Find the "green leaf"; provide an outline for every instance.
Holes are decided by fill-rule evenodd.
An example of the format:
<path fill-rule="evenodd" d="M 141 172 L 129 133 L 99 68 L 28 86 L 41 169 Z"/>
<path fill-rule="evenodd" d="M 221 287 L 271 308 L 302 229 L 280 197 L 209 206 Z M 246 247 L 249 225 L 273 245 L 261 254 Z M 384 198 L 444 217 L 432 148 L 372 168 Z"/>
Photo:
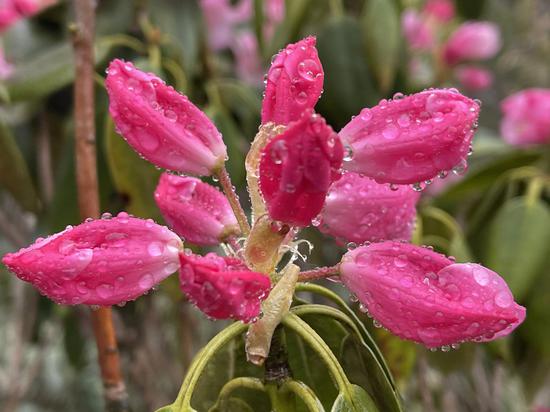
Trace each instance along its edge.
<path fill-rule="evenodd" d="M 74 79 L 75 71 L 72 46 L 67 42 L 50 48 L 35 55 L 28 59 L 17 64 L 14 71 L 14 75 L 10 77 L 6 83 L 6 87 L 11 101 L 17 101 L 39 99 L 70 84 Z M 107 57 L 111 44 L 107 38 L 96 41 L 96 62 L 100 63 Z"/>
<path fill-rule="evenodd" d="M 373 412 L 378 411 L 378 409 L 366 391 L 357 385 L 350 385 L 351 393 L 351 398 L 348 398 L 342 393 L 338 396 L 330 412 Z"/>
<path fill-rule="evenodd" d="M 510 199 L 504 204 L 491 223 L 489 231 L 488 245 L 485 255 L 484 263 L 493 270 L 500 274 L 508 283 L 516 299 L 521 300 L 529 290 L 538 274 L 542 275 L 541 269 L 547 258 L 550 251 L 550 211 L 547 205 L 538 199 L 530 202 L 524 197 Z"/>
<path fill-rule="evenodd" d="M 324 86 L 324 94 L 317 105 L 317 109 L 327 120 L 337 130 L 346 124 L 352 116 L 358 114 L 362 108 L 376 104 L 379 98 L 371 79 L 371 74 L 364 55 L 364 51 L 360 40 L 361 36 L 360 28 L 357 20 L 350 17 L 345 17 L 332 20 L 322 28 L 318 36 L 317 48 L 323 65 L 325 75 Z"/>
<path fill-rule="evenodd" d="M 4 124 L 0 122 L 0 187 L 8 191 L 18 202 L 24 209 L 35 212 L 39 209 L 39 202 L 27 165 L 21 152 L 9 128 Z"/>
<path fill-rule="evenodd" d="M 394 0 L 368 0 L 361 17 L 361 26 L 368 56 L 379 84 L 379 88 L 382 93 L 386 93 L 391 89 L 397 69 L 400 51 L 400 24 L 399 13 L 393 1 Z"/>
<path fill-rule="evenodd" d="M 116 133 L 112 119 L 107 116 L 105 124 L 105 145 L 106 155 L 110 171 L 113 178 L 114 184 L 118 192 L 128 199 L 127 207 L 127 211 L 140 217 L 147 218 L 152 218 L 158 221 L 161 218 L 153 196 L 160 175 L 160 171 L 156 170 L 153 165 L 140 158 L 138 154 Z"/>

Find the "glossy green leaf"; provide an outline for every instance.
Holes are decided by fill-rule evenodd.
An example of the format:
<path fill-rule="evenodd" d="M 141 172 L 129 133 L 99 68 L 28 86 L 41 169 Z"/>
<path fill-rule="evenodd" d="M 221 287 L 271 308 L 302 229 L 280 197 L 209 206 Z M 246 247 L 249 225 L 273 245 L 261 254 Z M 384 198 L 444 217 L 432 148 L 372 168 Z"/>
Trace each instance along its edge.
<path fill-rule="evenodd" d="M 105 124 L 105 145 L 106 155 L 109 167 L 116 189 L 127 201 L 127 206 L 124 208 L 130 213 L 143 218 L 152 218 L 158 221 L 160 220 L 160 214 L 154 200 L 153 194 L 159 179 L 160 173 L 153 165 L 140 158 L 138 154 L 116 133 L 112 119 L 108 117 Z"/>
<path fill-rule="evenodd" d="M 31 211 L 37 211 L 39 207 L 39 201 L 25 160 L 9 128 L 4 124 L 0 122 L 0 187 L 8 191 L 18 202 L 24 209 Z"/>
<path fill-rule="evenodd" d="M 484 261 L 486 265 L 504 277 L 511 289 L 516 299 L 522 300 L 533 284 L 533 282 L 541 272 L 542 266 L 546 261 L 550 252 L 550 211 L 547 205 L 539 200 L 529 201 L 524 197 L 512 199 L 506 202 L 499 211 L 490 225 L 488 243 Z"/>
<path fill-rule="evenodd" d="M 338 396 L 330 412 L 375 412 L 379 410 L 374 403 L 366 391 L 357 385 L 351 385 L 351 398 L 346 397 L 343 393 Z"/>
<path fill-rule="evenodd" d="M 325 75 L 323 95 L 316 107 L 319 112 L 328 120 L 335 130 L 339 130 L 343 126 L 364 107 L 374 105 L 378 102 L 379 98 L 371 79 L 371 75 L 361 42 L 361 32 L 357 20 L 349 17 L 330 20 L 319 32 L 317 44 L 319 55 L 323 65 Z"/>
<path fill-rule="evenodd" d="M 401 44 L 400 21 L 399 13 L 393 1 L 394 0 L 368 0 L 361 17 L 361 27 L 368 56 L 374 73 L 378 81 L 380 91 L 385 94 L 391 89 L 397 69 L 398 65 Z"/>

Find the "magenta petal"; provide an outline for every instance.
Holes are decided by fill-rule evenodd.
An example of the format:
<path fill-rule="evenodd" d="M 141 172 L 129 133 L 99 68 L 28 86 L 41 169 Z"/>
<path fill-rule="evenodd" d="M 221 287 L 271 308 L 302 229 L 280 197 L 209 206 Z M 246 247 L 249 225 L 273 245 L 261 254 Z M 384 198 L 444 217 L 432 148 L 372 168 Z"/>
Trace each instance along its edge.
<path fill-rule="evenodd" d="M 238 224 L 227 198 L 216 188 L 196 178 L 179 176 L 163 173 L 155 192 L 155 200 L 167 224 L 179 235 L 187 241 L 199 245 L 216 245 L 229 235 L 240 233 Z"/>
<path fill-rule="evenodd" d="M 314 107 L 322 92 L 324 75 L 322 66 L 315 47 L 316 37 L 308 37 L 298 42 L 289 45 L 278 53 L 273 60 L 266 79 L 266 86 L 262 106 L 262 124 L 272 122 L 282 125 L 286 125 L 298 119 L 303 111 Z"/>
<path fill-rule="evenodd" d="M 260 188 L 271 218 L 294 226 L 308 226 L 311 221 L 321 210 L 328 190 L 332 182 L 339 176 L 343 155 L 343 148 L 337 134 L 326 123 L 322 117 L 308 109 L 299 120 L 290 124 L 283 133 L 272 139 L 262 152 L 259 169 L 260 177 Z"/>
<path fill-rule="evenodd" d="M 456 67 L 455 76 L 460 83 L 468 90 L 477 91 L 486 89 L 491 86 L 493 79 L 492 73 L 489 70 L 479 67 L 468 65 Z"/>
<path fill-rule="evenodd" d="M 178 253 L 182 246 L 181 240 L 167 228 L 151 221 L 130 217 L 125 213 L 120 213 L 117 217 L 110 219 L 99 219 L 86 222 L 44 239 L 38 239 L 34 244 L 15 253 L 5 255 L 2 262 L 21 279 L 31 283 L 45 295 L 57 303 L 66 304 L 112 305 L 132 300 L 145 293 L 168 276 L 176 271 L 179 266 Z"/>
<path fill-rule="evenodd" d="M 509 96 L 501 102 L 501 109 L 503 116 L 501 123 L 501 132 L 504 139 L 509 143 L 515 145 L 524 145 L 545 143 L 550 142 L 550 115 L 550 89 L 534 88 L 520 91 L 514 94 Z"/>
<path fill-rule="evenodd" d="M 203 257 L 196 255 L 181 253 L 180 285 L 182 290 L 195 305 L 208 316 L 217 319 L 226 319 L 231 318 L 241 320 L 245 322 L 251 322 L 259 316 L 261 307 L 261 302 L 268 295 L 270 288 L 270 278 L 264 274 L 250 271 L 243 262 L 237 259 L 228 257 L 220 257 L 212 252 Z"/>
<path fill-rule="evenodd" d="M 444 256 L 426 248 L 395 242 L 384 242 L 361 247 L 348 252 L 342 259 L 341 276 L 344 283 L 378 322 L 398 336 L 420 343 L 431 348 L 472 340 L 478 342 L 491 340 L 510 334 L 525 318 L 525 308 L 517 304 L 504 280 L 496 273 L 480 265 L 471 263 L 457 264 Z"/>
<path fill-rule="evenodd" d="M 118 131 L 130 145 L 135 150 L 146 159 L 157 166 L 170 170 L 197 175 L 210 175 L 223 165 L 226 157 L 226 148 L 220 133 L 204 113 L 189 101 L 187 97 L 182 95 L 151 73 L 147 74 L 137 69 L 130 63 L 118 59 L 111 62 L 105 84 L 109 95 L 109 109 Z"/>
<path fill-rule="evenodd" d="M 433 89 L 389 101 L 384 100 L 371 109 L 366 108 L 343 128 L 339 134 L 344 144 L 350 148 L 351 152 L 343 168 L 374 178 L 379 183 L 411 184 L 434 178 L 441 172 L 446 171 L 465 163 L 470 146 L 479 113 L 479 104 L 457 92 L 456 89 Z"/>
<path fill-rule="evenodd" d="M 410 241 L 412 233 L 416 211 L 415 207 L 420 195 L 408 186 L 399 186 L 391 187 L 386 184 L 379 184 L 370 178 L 364 177 L 352 172 L 348 172 L 332 185 L 329 191 L 322 211 L 319 229 L 324 233 L 345 241 L 359 243 L 388 240 L 403 240 Z"/>

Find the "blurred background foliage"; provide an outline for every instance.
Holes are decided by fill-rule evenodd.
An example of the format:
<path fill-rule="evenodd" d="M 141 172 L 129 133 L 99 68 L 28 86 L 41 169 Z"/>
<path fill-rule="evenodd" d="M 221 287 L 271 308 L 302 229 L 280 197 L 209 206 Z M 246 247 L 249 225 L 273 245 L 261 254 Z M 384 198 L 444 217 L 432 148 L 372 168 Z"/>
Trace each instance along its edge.
<path fill-rule="evenodd" d="M 385 356 L 401 390 L 406 411 L 527 411 L 550 404 L 550 208 L 550 145 L 520 149 L 504 144 L 499 135 L 499 101 L 513 92 L 529 87 L 550 87 L 550 4 L 544 0 L 456 0 L 457 20 L 482 19 L 498 23 L 503 37 L 503 50 L 488 64 L 495 78 L 492 88 L 470 96 L 482 99 L 483 108 L 467 175 L 425 194 L 419 209 L 415 241 L 456 257 L 457 261 L 478 261 L 504 276 L 519 303 L 527 307 L 527 320 L 510 337 L 488 344 L 468 344 L 446 353 L 434 353 L 375 328 L 361 312 Z M 108 100 L 102 84 L 107 61 L 115 57 L 132 60 L 142 69 L 155 72 L 203 108 L 219 128 L 229 149 L 228 168 L 245 201 L 243 159 L 259 124 L 262 83 L 238 76 L 234 53 L 228 48 L 214 53 L 208 45 L 208 31 L 197 0 L 99 0 L 97 7 L 96 56 L 97 60 L 96 117 L 99 173 L 102 211 L 122 211 L 163 222 L 152 196 L 160 172 L 137 156 L 116 133 L 107 112 Z M 71 2 L 61 2 L 30 19 L 21 20 L 0 37 L 5 54 L 14 67 L 12 75 L 0 83 L 0 255 L 30 243 L 36 237 L 62 230 L 67 224 L 78 224 L 73 152 L 72 85 L 74 78 L 71 43 Z M 262 1 L 254 1 L 255 15 L 242 25 L 257 34 L 263 72 L 267 69 L 271 56 L 282 46 L 314 33 L 325 72 L 325 91 L 316 109 L 338 130 L 363 108 L 395 94 L 418 91 L 410 82 L 407 48 L 399 26 L 403 9 L 421 5 L 417 0 L 287 0 L 283 19 L 269 39 L 264 38 Z M 102 411 L 102 398 L 88 308 L 57 306 L 0 268 L 0 409 L 7 411 Z M 173 401 L 192 355 L 226 323 L 209 321 L 182 298 L 176 277 L 170 277 L 152 294 L 114 311 L 126 379 L 133 411 L 149 411 Z M 316 246 L 304 267 L 337 263 L 344 248 L 311 227 L 306 234 Z M 447 78 L 430 86 L 455 86 Z M 337 284 L 326 285 L 345 296 Z"/>

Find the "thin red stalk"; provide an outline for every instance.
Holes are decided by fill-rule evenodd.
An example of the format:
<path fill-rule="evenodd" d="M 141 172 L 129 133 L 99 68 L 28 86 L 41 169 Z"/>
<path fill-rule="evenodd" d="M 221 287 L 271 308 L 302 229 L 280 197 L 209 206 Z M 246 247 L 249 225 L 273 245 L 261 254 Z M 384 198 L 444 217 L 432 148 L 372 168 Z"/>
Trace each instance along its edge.
<path fill-rule="evenodd" d="M 325 278 L 333 276 L 339 276 L 339 269 L 338 265 L 330 267 L 322 267 L 307 271 L 300 272 L 298 280 L 300 282 L 305 282 L 317 279 Z"/>
<path fill-rule="evenodd" d="M 219 182 L 230 204 L 238 222 L 241 229 L 242 235 L 246 237 L 250 232 L 250 227 L 247 216 L 242 207 L 239 201 L 238 195 L 236 193 L 227 170 L 224 167 L 218 172 L 217 177 L 219 178 Z"/>
<path fill-rule="evenodd" d="M 74 111 L 75 123 L 76 175 L 78 191 L 78 200 L 81 218 L 99 218 L 99 205 L 95 137 L 95 129 L 94 66 L 95 0 L 75 0 L 75 25 L 73 33 L 73 44 L 75 60 L 75 78 L 74 93 L 75 107 Z M 104 389 L 104 395 L 106 402 L 106 410 L 114 412 L 127 411 L 128 398 L 120 367 L 120 362 L 115 331 L 112 318 L 111 308 L 104 307 L 92 312 L 92 323 L 98 351 L 98 357 Z"/>

